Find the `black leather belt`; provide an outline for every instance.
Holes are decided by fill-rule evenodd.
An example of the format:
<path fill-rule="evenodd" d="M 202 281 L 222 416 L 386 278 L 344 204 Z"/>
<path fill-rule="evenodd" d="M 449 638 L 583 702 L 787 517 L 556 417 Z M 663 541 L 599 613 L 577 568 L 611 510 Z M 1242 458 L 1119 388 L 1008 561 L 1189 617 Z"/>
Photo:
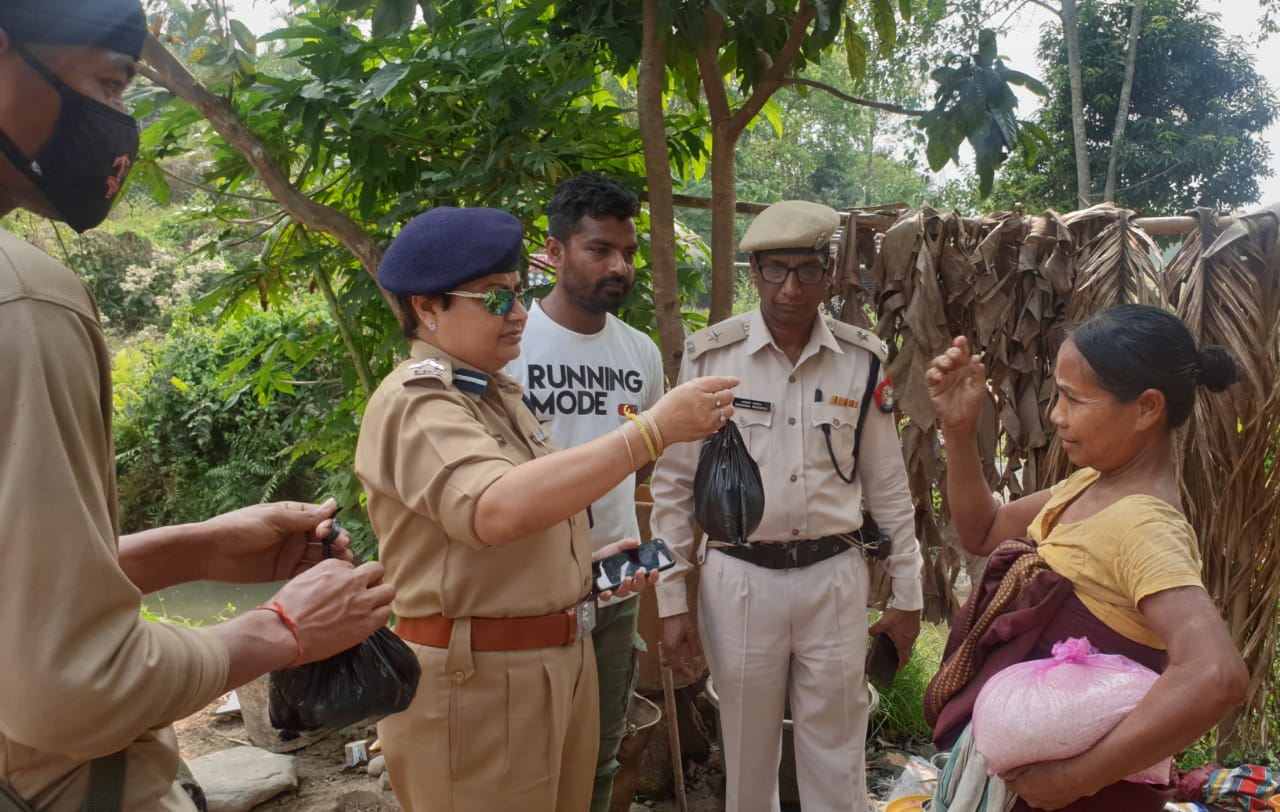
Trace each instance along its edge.
<path fill-rule="evenodd" d="M 755 565 L 771 569 L 789 569 L 805 567 L 833 557 L 852 548 L 850 542 L 834 537 L 823 538 L 781 543 L 755 543 L 745 546 L 713 546 L 712 549 L 718 550 L 730 556 Z"/>

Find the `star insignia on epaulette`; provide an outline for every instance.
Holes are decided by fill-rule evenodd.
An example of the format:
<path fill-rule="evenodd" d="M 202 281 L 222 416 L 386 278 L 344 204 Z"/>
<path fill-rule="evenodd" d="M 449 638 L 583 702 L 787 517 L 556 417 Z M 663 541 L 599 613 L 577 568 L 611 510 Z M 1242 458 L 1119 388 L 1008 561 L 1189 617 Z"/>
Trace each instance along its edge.
<path fill-rule="evenodd" d="M 721 335 L 718 329 L 712 328 L 708 334 L 708 340 L 712 342 L 718 342 Z"/>
<path fill-rule="evenodd" d="M 686 344 L 686 352 L 691 354 L 695 352 L 696 348 L 695 344 L 692 340 L 688 340 Z"/>

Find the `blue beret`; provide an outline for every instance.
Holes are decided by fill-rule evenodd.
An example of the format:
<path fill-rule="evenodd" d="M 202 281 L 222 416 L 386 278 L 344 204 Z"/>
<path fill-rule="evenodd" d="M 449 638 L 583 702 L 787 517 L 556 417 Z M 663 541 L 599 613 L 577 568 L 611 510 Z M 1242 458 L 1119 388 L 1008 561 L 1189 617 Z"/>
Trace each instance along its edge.
<path fill-rule="evenodd" d="M 399 233 L 385 253 L 377 273 L 378 282 L 389 292 L 404 295 L 433 295 L 454 289 L 472 280 L 496 273 L 515 272 L 522 249 L 522 225 L 511 213 L 489 208 L 436 207 L 414 218 Z"/>
<path fill-rule="evenodd" d="M 16 43 L 30 42 L 65 45 L 99 45 L 138 59 L 147 31 L 142 4 L 137 0 L 0 0 L 0 25 Z"/>

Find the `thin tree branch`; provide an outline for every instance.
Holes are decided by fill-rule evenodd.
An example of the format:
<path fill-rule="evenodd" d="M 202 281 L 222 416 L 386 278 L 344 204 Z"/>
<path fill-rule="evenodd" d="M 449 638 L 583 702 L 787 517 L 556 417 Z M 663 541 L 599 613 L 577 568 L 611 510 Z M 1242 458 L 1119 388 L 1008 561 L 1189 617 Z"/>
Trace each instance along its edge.
<path fill-rule="evenodd" d="M 907 116 L 920 116 L 926 114 L 927 110 L 908 109 L 898 105 L 855 97 L 827 84 L 802 77 L 786 77 L 781 84 L 788 85 L 802 85 L 812 87 L 826 92 L 849 103 Z"/>
<path fill-rule="evenodd" d="M 1125 71 L 1117 111 L 1104 185 L 1104 201 L 1115 202 L 1118 160 L 1125 133 L 1136 66 L 1136 58 L 1142 23 L 1144 0 L 1134 0 L 1126 53 Z"/>
<path fill-rule="evenodd" d="M 321 204 L 306 196 L 294 186 L 267 146 L 243 121 L 227 101 L 214 95 L 191 74 L 189 70 L 152 35 L 148 35 L 143 51 L 143 60 L 138 70 L 149 79 L 188 102 L 202 114 L 222 137 L 246 159 L 275 199 L 298 223 L 332 236 L 358 260 L 365 271 L 375 279 L 382 252 L 370 234 L 343 211 Z M 395 304 L 384 291 L 383 297 L 394 312 Z"/>
<path fill-rule="evenodd" d="M 157 161 L 156 165 L 163 174 L 185 185 L 218 197 L 225 197 L 275 206 L 279 206 L 278 202 L 271 198 L 265 198 L 224 191 L 188 178 L 167 168 Z"/>
<path fill-rule="evenodd" d="M 720 70 L 718 61 L 719 39 L 725 20 L 710 9 L 706 14 L 703 42 L 696 52 L 696 58 L 709 111 L 713 126 L 722 121 L 727 121 L 732 115 L 725 85 L 724 77 Z"/>
<path fill-rule="evenodd" d="M 817 6 L 811 2 L 805 2 L 798 10 L 792 24 L 786 42 L 766 71 L 764 77 L 757 83 L 750 96 L 732 117 L 729 123 L 735 132 L 740 132 L 753 120 L 776 90 L 782 86 L 786 74 L 803 44 L 804 38 L 810 23 L 817 17 Z"/>
<path fill-rule="evenodd" d="M 1027 0 L 1030 4 L 1038 6 L 1047 10 L 1060 18 L 1064 15 L 1060 8 L 1056 8 L 1050 4 L 1041 0 Z"/>

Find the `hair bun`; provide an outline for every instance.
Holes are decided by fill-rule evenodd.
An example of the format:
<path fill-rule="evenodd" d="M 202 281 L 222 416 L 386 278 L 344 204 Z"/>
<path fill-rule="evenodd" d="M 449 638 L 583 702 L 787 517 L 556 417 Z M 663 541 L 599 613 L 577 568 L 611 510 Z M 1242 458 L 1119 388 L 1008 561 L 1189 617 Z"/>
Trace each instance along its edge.
<path fill-rule="evenodd" d="M 1228 350 L 1221 346 L 1214 345 L 1204 347 L 1199 350 L 1199 369 L 1196 380 L 1197 384 L 1205 386 L 1212 392 L 1222 392 L 1239 378 L 1240 371 L 1234 358 Z"/>

